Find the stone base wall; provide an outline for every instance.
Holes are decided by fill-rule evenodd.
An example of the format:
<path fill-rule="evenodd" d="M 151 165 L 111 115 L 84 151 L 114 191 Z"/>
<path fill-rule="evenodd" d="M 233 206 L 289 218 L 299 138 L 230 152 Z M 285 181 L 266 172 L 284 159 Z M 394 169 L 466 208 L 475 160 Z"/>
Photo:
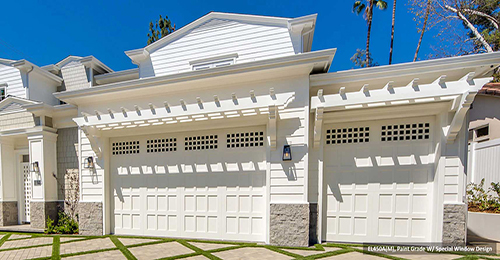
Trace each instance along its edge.
<path fill-rule="evenodd" d="M 103 204 L 100 202 L 79 202 L 78 208 L 79 224 L 79 233 L 82 235 L 103 235 Z"/>
<path fill-rule="evenodd" d="M 47 221 L 47 217 L 48 217 L 55 222 L 57 222 L 58 215 L 58 211 L 63 209 L 64 203 L 59 201 L 43 202 L 35 202 L 31 201 L 30 204 L 30 224 L 32 228 L 38 228 L 42 229 L 46 228 Z"/>
<path fill-rule="evenodd" d="M 309 246 L 309 237 L 310 213 L 309 204 L 270 204 L 270 244 L 282 246 L 292 246 L 305 247 Z"/>
<path fill-rule="evenodd" d="M 313 245 L 319 243 L 318 238 L 318 217 L 319 219 L 318 212 L 318 204 L 316 203 L 310 203 L 309 208 L 309 245 Z"/>
<path fill-rule="evenodd" d="M 17 202 L 0 202 L 0 226 L 18 225 L 18 209 Z"/>
<path fill-rule="evenodd" d="M 442 238 L 443 244 L 448 245 L 465 245 L 466 241 L 467 227 L 467 204 L 445 204 L 443 214 L 443 234 Z"/>

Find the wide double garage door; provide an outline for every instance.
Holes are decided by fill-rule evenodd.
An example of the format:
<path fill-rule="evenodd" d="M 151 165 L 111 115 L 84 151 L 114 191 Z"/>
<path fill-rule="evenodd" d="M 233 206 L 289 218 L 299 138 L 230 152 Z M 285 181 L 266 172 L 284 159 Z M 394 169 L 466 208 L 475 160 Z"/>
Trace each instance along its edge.
<path fill-rule="evenodd" d="M 406 242 L 431 242 L 433 197 L 433 152 L 432 139 L 434 117 L 423 117 L 398 120 L 360 122 L 345 124 L 325 125 L 324 140 L 324 177 L 323 240 L 332 241 L 401 243 Z"/>
<path fill-rule="evenodd" d="M 131 235 L 147 235 L 177 237 L 220 239 L 254 241 L 264 241 L 266 220 L 265 177 L 266 168 L 265 135 L 263 128 L 253 128 L 203 131 L 153 135 L 111 139 L 111 152 L 112 230 L 114 234 Z"/>

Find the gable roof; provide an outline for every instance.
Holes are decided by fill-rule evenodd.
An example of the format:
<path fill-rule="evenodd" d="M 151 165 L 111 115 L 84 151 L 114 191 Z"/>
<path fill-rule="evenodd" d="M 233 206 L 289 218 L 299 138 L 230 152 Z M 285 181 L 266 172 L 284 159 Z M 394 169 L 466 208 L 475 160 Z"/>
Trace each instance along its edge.
<path fill-rule="evenodd" d="M 26 105 L 38 104 L 42 102 L 38 102 L 30 100 L 12 96 L 10 96 L 5 99 L 1 101 L 0 102 L 0 113 L 15 111 L 24 110 L 23 106 Z"/>
<path fill-rule="evenodd" d="M 102 73 L 108 73 L 113 72 L 113 70 L 92 55 L 84 57 L 69 55 L 69 56 L 58 62 L 54 65 L 47 65 L 42 68 L 49 70 L 54 70 L 55 68 L 60 69 L 65 65 L 71 62 L 76 61 L 81 63 L 85 65 L 89 64 L 93 64 L 95 69 L 101 72 Z"/>
<path fill-rule="evenodd" d="M 249 23 L 288 28 L 289 30 L 293 30 L 295 27 L 308 24 L 311 28 L 309 32 L 309 38 L 305 43 L 304 50 L 310 51 L 312 43 L 317 14 L 314 14 L 296 18 L 289 18 L 266 16 L 241 14 L 231 13 L 211 12 L 181 28 L 151 44 L 143 48 L 127 51 L 124 53 L 132 59 L 133 63 L 138 64 L 140 60 L 147 56 L 152 52 L 182 37 L 198 26 L 205 25 L 210 25 L 211 20 L 219 21 L 222 20 L 230 20 Z"/>

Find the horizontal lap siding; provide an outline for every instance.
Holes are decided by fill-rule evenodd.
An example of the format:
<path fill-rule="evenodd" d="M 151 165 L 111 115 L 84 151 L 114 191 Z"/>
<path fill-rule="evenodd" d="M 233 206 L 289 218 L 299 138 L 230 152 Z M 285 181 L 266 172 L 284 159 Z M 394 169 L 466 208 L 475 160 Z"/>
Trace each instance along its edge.
<path fill-rule="evenodd" d="M 181 38 L 157 50 L 151 54 L 152 65 L 156 76 L 182 72 L 191 70 L 189 62 L 200 59 L 228 54 L 237 53 L 239 57 L 235 63 L 240 63 L 273 58 L 294 54 L 294 52 L 288 29 L 284 27 L 276 27 L 252 24 L 241 23 L 233 21 L 212 20 L 194 29 Z"/>
<path fill-rule="evenodd" d="M 279 112 L 279 119 L 277 123 L 277 146 L 276 150 L 271 152 L 270 183 L 270 189 L 271 203 L 297 203 L 304 202 L 306 189 L 306 160 L 307 148 L 305 132 L 306 120 L 305 116 L 306 112 L 304 107 L 292 107 Z M 282 162 L 283 145 L 290 144 L 292 148 L 292 162 Z M 297 106 L 306 100 L 296 100 Z"/>
<path fill-rule="evenodd" d="M 86 169 L 81 169 L 81 180 L 80 184 L 81 196 L 81 200 L 84 201 L 91 202 L 102 201 L 103 197 L 103 178 L 104 170 L 101 166 L 99 162 L 95 162 L 95 172 L 93 173 Z M 80 158 L 84 159 L 91 156 L 96 160 L 96 156 L 91 147 L 90 142 L 83 131 L 79 130 L 80 134 Z"/>
<path fill-rule="evenodd" d="M 18 69 L 9 66 L 1 65 L 0 63 L 0 85 L 4 84 L 5 82 L 8 86 L 7 87 L 7 95 L 10 95 L 22 98 L 26 98 L 26 92 L 23 86 L 21 75 Z"/>

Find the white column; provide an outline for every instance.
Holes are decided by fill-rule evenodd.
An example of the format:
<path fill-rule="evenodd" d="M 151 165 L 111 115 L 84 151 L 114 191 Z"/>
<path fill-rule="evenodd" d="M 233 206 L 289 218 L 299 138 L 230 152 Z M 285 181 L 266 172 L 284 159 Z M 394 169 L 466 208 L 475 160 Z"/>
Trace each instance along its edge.
<path fill-rule="evenodd" d="M 14 145 L 13 141 L 5 138 L 0 138 L 0 201 L 17 201 L 17 196 L 16 169 L 16 165 L 15 165 L 17 161 L 15 155 L 14 149 Z"/>
<path fill-rule="evenodd" d="M 34 162 L 38 162 L 39 168 L 39 173 L 32 172 L 33 189 L 32 194 L 32 201 L 37 202 L 58 201 L 58 191 L 59 187 L 57 184 L 57 180 L 53 175 L 57 176 L 57 157 L 56 148 L 57 134 L 51 132 L 44 131 L 31 134 L 28 137 L 29 142 L 30 168 Z"/>

